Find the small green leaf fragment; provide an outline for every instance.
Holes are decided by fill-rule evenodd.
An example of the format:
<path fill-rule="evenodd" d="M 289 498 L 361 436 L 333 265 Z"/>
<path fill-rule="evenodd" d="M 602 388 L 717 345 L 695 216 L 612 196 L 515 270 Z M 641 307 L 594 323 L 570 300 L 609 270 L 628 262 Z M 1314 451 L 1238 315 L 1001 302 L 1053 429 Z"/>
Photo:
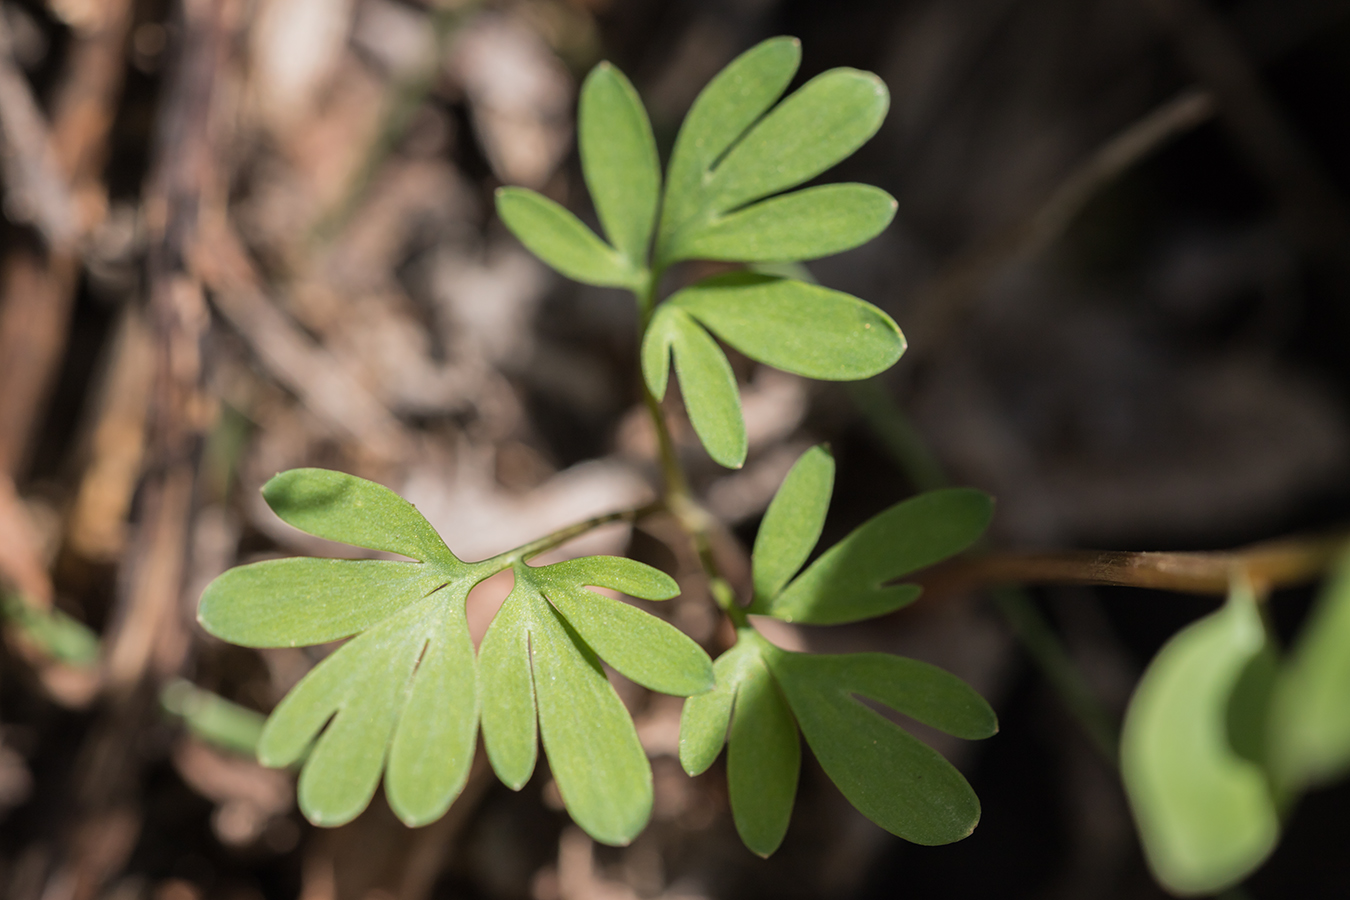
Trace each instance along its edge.
<path fill-rule="evenodd" d="M 523 245 L 547 264 L 568 278 L 585 283 L 605 287 L 637 288 L 641 281 L 641 272 L 633 268 L 624 256 L 603 241 L 573 214 L 557 203 L 525 188 L 506 187 L 498 189 L 496 196 L 497 211 L 502 220 Z"/>
<path fill-rule="evenodd" d="M 774 650 L 767 657 L 771 672 L 775 675 L 807 741 L 828 776 L 860 812 L 891 833 L 917 844 L 936 845 L 962 840 L 972 832 L 980 817 L 979 800 L 962 775 L 934 750 L 850 696 L 848 687 L 835 681 L 831 664 L 818 665 L 813 657 Z"/>
<path fill-rule="evenodd" d="M 535 767 L 538 746 L 535 685 L 530 666 L 531 639 L 530 626 L 532 588 L 518 582 L 490 625 L 479 649 L 479 668 L 481 695 L 481 725 L 485 747 L 492 766 L 501 781 L 513 790 L 520 790 L 528 781 Z"/>
<path fill-rule="evenodd" d="M 683 309 L 671 308 L 668 315 L 674 332 L 673 344 L 675 368 L 691 423 L 701 442 L 715 462 L 729 468 L 739 468 L 745 461 L 748 445 L 735 376 L 726 357 L 713 339 Z"/>
<path fill-rule="evenodd" d="M 838 624 L 886 614 L 911 602 L 921 593 L 917 585 L 882 586 L 886 583 L 937 562 L 969 547 L 983 532 L 992 517 L 992 500 L 980 491 L 959 488 L 927 492 L 896 505 L 873 517 L 819 557 L 768 606 L 767 614 L 789 621 L 813 624 Z"/>
<path fill-rule="evenodd" d="M 792 262 L 829 256 L 860 246 L 880 234 L 893 219 L 898 204 L 886 191 L 867 185 L 847 183 L 818 186 L 774 197 L 681 231 L 670 247 L 670 260 L 697 259 L 760 262 Z"/>
<path fill-rule="evenodd" d="M 643 336 L 641 348 L 641 365 L 644 379 L 648 389 L 657 401 L 662 400 L 666 394 L 672 349 L 679 327 L 679 317 L 671 306 L 661 305 L 656 311 Z"/>
<path fill-rule="evenodd" d="M 660 174 L 656 145 L 646 113 L 636 91 L 626 77 L 608 62 L 602 62 L 590 71 L 580 92 L 578 118 L 578 133 L 583 172 L 600 220 L 611 243 L 626 257 L 631 268 L 637 270 L 644 268 L 656 218 L 660 189 Z"/>
<path fill-rule="evenodd" d="M 1294 790 L 1325 784 L 1342 776 L 1350 767 L 1350 650 L 1350 554 L 1345 556 L 1323 588 L 1314 610 L 1306 622 L 1277 681 L 1271 710 L 1270 747 L 1272 767 L 1279 783 Z"/>
<path fill-rule="evenodd" d="M 875 74 L 847 68 L 835 68 L 815 77 L 781 102 L 758 122 L 715 168 L 710 188 L 713 211 L 722 212 L 805 182 L 849 156 L 876 133 L 888 109 L 889 97 L 885 85 Z"/>
<path fill-rule="evenodd" d="M 611 556 L 589 556 L 557 563 L 531 571 L 537 579 L 550 583 L 603 587 L 621 591 L 631 596 L 654 601 L 668 600 L 680 594 L 678 584 L 673 578 L 653 567 L 628 558 Z"/>
<path fill-rule="evenodd" d="M 439 536 L 414 506 L 392 491 L 377 483 L 341 472 L 315 468 L 301 468 L 279 473 L 261 488 L 264 499 L 277 515 L 290 525 L 315 536 L 375 550 L 396 553 L 426 562 L 458 563 Z"/>
<path fill-rule="evenodd" d="M 679 752 L 682 767 L 691 777 L 701 774 L 716 760 L 726 740 L 736 693 L 742 679 L 750 668 L 758 663 L 759 649 L 750 641 L 740 641 L 717 659 L 714 665 L 714 687 L 710 691 L 689 697 L 683 706 L 680 729 Z"/>
<path fill-rule="evenodd" d="M 853 296 L 816 285 L 752 273 L 740 272 L 711 278 L 678 292 L 668 301 L 692 316 L 722 339 L 754 360 L 803 376 L 823 380 L 858 380 L 883 372 L 900 358 L 906 345 L 897 324 L 880 309 Z"/>
<path fill-rule="evenodd" d="M 666 194 L 661 216 L 660 240 L 663 245 L 687 219 L 698 211 L 706 196 L 704 181 L 714 164 L 783 94 L 797 70 L 801 55 L 800 41 L 790 37 L 775 37 L 762 42 L 743 53 L 724 68 L 699 94 L 680 128 L 671 156 Z"/>
<path fill-rule="evenodd" d="M 835 467 L 832 455 L 825 446 L 816 446 L 804 453 L 792 467 L 766 511 L 756 537 L 752 554 L 755 601 L 767 602 L 776 596 L 804 563 L 820 537 L 832 491 Z"/>
<path fill-rule="evenodd" d="M 1235 587 L 1223 609 L 1201 619 L 1171 637 L 1150 664 L 1132 698 L 1124 720 L 1121 741 L 1121 772 L 1150 868 L 1167 889 L 1181 895 L 1210 894 L 1236 883 L 1264 860 L 1278 840 L 1279 820 L 1269 783 L 1260 766 L 1238 754 L 1229 741 L 1228 718 L 1230 699 L 1245 668 L 1261 651 L 1268 638 L 1249 588 Z"/>
<path fill-rule="evenodd" d="M 427 595 L 440 584 L 441 573 L 423 564 L 393 561 L 287 558 L 234 567 L 213 580 L 202 594 L 197 618 L 208 632 L 224 640 L 248 647 L 296 647 L 328 642 L 359 633 Z"/>
<path fill-rule="evenodd" d="M 620 846 L 628 844 L 646 825 L 651 813 L 653 793 L 651 769 L 628 712 L 610 684 L 596 657 L 555 610 L 536 594 L 532 598 L 531 657 L 537 693 L 540 731 L 548 762 L 568 812 L 581 828 L 599 842 Z"/>
<path fill-rule="evenodd" d="M 787 831 L 795 798 L 802 754 L 796 723 L 775 681 L 761 660 L 746 670 L 737 690 L 728 749 L 728 787 L 735 826 L 744 844 L 754 853 L 766 858 L 779 847 Z"/>
<path fill-rule="evenodd" d="M 82 623 L 57 608 L 42 610 L 30 605 L 18 596 L 0 591 L 0 612 L 20 629 L 26 637 L 54 659 L 70 665 L 84 667 L 96 664 L 100 654 L 100 642 L 97 634 Z"/>
<path fill-rule="evenodd" d="M 636 607 L 565 583 L 558 579 L 550 579 L 544 588 L 545 596 L 601 659 L 632 680 L 652 690 L 679 696 L 687 696 L 708 690 L 713 684 L 712 662 L 700 647 L 675 627 Z"/>
<path fill-rule="evenodd" d="M 391 808 L 404 823 L 413 828 L 440 819 L 466 784 L 475 750 L 478 721 L 476 665 L 464 607 L 467 591 L 462 585 L 453 590 L 424 625 L 431 637 L 414 674 L 409 695 L 393 736 L 384 784 Z"/>
<path fill-rule="evenodd" d="M 202 689 L 183 679 L 175 679 L 162 690 L 160 696 L 162 706 L 169 712 L 181 717 L 191 733 L 210 744 L 249 757 L 254 757 L 265 720 L 262 714 L 232 702 L 210 691 Z"/>

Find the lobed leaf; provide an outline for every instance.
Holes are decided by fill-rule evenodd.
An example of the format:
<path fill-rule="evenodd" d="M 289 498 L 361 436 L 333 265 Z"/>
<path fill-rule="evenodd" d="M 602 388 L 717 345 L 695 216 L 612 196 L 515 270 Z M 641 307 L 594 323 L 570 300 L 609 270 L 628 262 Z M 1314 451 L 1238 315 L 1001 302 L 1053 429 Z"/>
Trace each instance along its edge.
<path fill-rule="evenodd" d="M 748 445 L 735 377 L 725 356 L 712 338 L 683 309 L 667 304 L 659 308 L 644 339 L 643 356 L 644 375 L 653 394 L 659 397 L 664 394 L 666 369 L 663 360 L 673 351 L 675 368 L 691 423 L 708 453 L 720 465 L 738 469 L 745 461 Z"/>
<path fill-rule="evenodd" d="M 803 376 L 825 380 L 854 380 L 873 376 L 893 365 L 904 352 L 905 342 L 896 323 L 881 310 L 851 295 L 803 282 L 744 272 L 713 277 L 675 293 L 667 303 L 684 311 L 728 343 L 755 360 Z"/>
<path fill-rule="evenodd" d="M 532 601 L 529 586 L 518 582 L 490 624 L 479 650 L 479 669 L 481 681 L 481 716 L 483 739 L 489 760 L 499 779 L 513 790 L 521 790 L 535 768 L 538 742 L 535 685 L 531 662 Z"/>
<path fill-rule="evenodd" d="M 885 586 L 889 582 L 968 548 L 983 533 L 992 515 L 992 500 L 986 495 L 973 489 L 946 489 L 924 493 L 894 506 L 867 521 L 817 559 L 776 597 L 766 603 L 757 602 L 750 609 L 788 621 L 815 624 L 837 624 L 882 615 L 916 600 L 921 590 L 915 585 Z"/>
<path fill-rule="evenodd" d="M 825 446 L 815 446 L 802 455 L 788 473 L 765 513 L 755 540 L 752 556 L 754 595 L 766 602 L 776 596 L 803 565 L 820 537 L 832 491 L 835 467 L 832 455 Z"/>
<path fill-rule="evenodd" d="M 801 54 L 800 41 L 789 37 L 775 37 L 762 42 L 743 53 L 730 63 L 700 92 L 680 128 L 671 156 L 660 225 L 658 258 L 667 259 L 666 245 L 680 227 L 699 210 L 704 196 L 704 184 L 713 166 L 740 137 L 783 95 L 798 67 Z"/>
<path fill-rule="evenodd" d="M 578 116 L 578 133 L 583 173 L 601 223 L 610 242 L 626 259 L 630 268 L 637 271 L 644 270 L 657 212 L 660 189 L 660 174 L 656 145 L 648 118 L 636 91 L 626 77 L 608 62 L 601 62 L 588 75 L 580 92 Z"/>
<path fill-rule="evenodd" d="M 833 255 L 866 243 L 882 232 L 893 219 L 898 203 L 880 188 L 859 184 L 833 184 L 809 188 L 763 201 L 727 214 L 712 217 L 707 223 L 680 231 L 669 245 L 668 256 L 670 260 L 695 259 L 758 262 L 791 262 Z"/>
<path fill-rule="evenodd" d="M 1151 662 L 1129 704 L 1121 736 L 1122 775 L 1150 868 L 1166 888 L 1181 895 L 1209 894 L 1236 883 L 1265 859 L 1278 840 L 1279 820 L 1270 786 L 1260 765 L 1240 755 L 1229 741 L 1229 705 L 1244 670 L 1262 651 L 1268 638 L 1249 588 L 1237 586 L 1222 609 L 1195 622 L 1171 638 Z"/>
<path fill-rule="evenodd" d="M 681 716 L 679 754 L 682 766 L 691 777 L 701 774 L 715 761 L 726 741 L 736 695 L 742 680 L 759 660 L 759 650 L 751 641 L 740 641 L 714 662 L 715 687 L 704 693 L 691 696 L 685 701 Z"/>
<path fill-rule="evenodd" d="M 503 187 L 496 192 L 496 208 L 501 219 L 524 246 L 550 266 L 568 278 L 585 283 L 605 287 L 638 288 L 644 276 L 622 254 L 604 242 L 573 214 L 557 203 L 533 191 L 516 187 Z"/>
<path fill-rule="evenodd" d="M 753 665 L 746 666 L 736 693 L 728 750 L 728 787 L 735 826 L 744 844 L 753 852 L 767 858 L 779 847 L 789 826 L 801 764 L 801 751 L 796 722 L 775 681 L 762 660 L 756 659 Z"/>
<path fill-rule="evenodd" d="M 435 531 L 414 506 L 392 491 L 374 482 L 341 472 L 316 468 L 301 468 L 281 472 L 262 487 L 263 498 L 281 519 L 296 528 L 322 538 L 376 550 L 396 553 L 421 561 L 442 563 L 453 566 L 459 563 Z"/>
<path fill-rule="evenodd" d="M 978 798 L 960 773 L 937 752 L 850 696 L 849 684 L 833 681 L 830 664 L 804 654 L 791 654 L 777 649 L 765 655 L 808 743 L 830 779 L 860 812 L 889 832 L 912 842 L 927 845 L 950 843 L 970 835 L 981 815 Z"/>

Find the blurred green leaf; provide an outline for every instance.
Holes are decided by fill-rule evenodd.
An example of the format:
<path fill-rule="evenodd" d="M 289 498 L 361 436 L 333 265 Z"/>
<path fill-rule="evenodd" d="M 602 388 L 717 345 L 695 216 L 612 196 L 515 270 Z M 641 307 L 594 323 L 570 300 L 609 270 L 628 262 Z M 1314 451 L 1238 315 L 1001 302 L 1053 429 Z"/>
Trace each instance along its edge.
<path fill-rule="evenodd" d="M 795 721 L 777 685 L 762 660 L 756 659 L 753 664 L 745 666 L 736 694 L 728 750 L 728 785 L 735 826 L 744 844 L 759 856 L 768 857 L 779 847 L 787 831 L 796 793 L 801 760 L 800 742 Z"/>
<path fill-rule="evenodd" d="M 526 248 L 563 275 L 574 280 L 598 286 L 637 289 L 643 282 L 643 271 L 636 268 L 618 251 L 604 242 L 573 214 L 557 203 L 533 191 L 516 187 L 503 187 L 496 192 L 496 208 L 501 219 Z"/>
<path fill-rule="evenodd" d="M 659 163 L 655 142 L 646 113 L 634 88 L 625 76 L 608 62 L 603 62 L 592 69 L 581 89 L 578 114 L 578 133 L 583 172 L 598 215 L 611 244 L 625 257 L 631 270 L 644 271 L 657 212 L 660 189 Z"/>
<path fill-rule="evenodd" d="M 163 688 L 160 695 L 161 705 L 169 712 L 181 718 L 193 734 L 214 746 L 249 757 L 254 757 L 265 719 L 262 714 L 232 702 L 210 691 L 202 689 L 183 679 L 175 679 Z"/>
<path fill-rule="evenodd" d="M 764 41 L 740 55 L 723 69 L 699 94 L 681 126 L 671 156 L 659 235 L 658 259 L 669 259 L 665 247 L 678 230 L 705 203 L 705 184 L 715 163 L 782 96 L 799 66 L 801 54 L 800 41 L 789 37 L 776 37 Z"/>
<path fill-rule="evenodd" d="M 985 493 L 970 489 L 945 489 L 922 494 L 894 506 L 873 517 L 827 551 L 768 603 L 757 600 L 750 611 L 808 624 L 838 624 L 881 615 L 904 606 L 918 597 L 921 590 L 913 584 L 887 585 L 891 581 L 965 550 L 980 537 L 992 517 L 992 501 Z"/>
<path fill-rule="evenodd" d="M 681 230 L 670 246 L 669 258 L 761 262 L 789 262 L 829 256 L 859 246 L 882 232 L 893 218 L 898 204 L 884 190 L 863 184 L 829 184 L 778 196 L 712 219 L 702 228 Z"/>
<path fill-rule="evenodd" d="M 1184 895 L 1211 894 L 1238 882 L 1265 859 L 1278 840 L 1279 820 L 1268 779 L 1260 766 L 1238 754 L 1230 742 L 1228 712 L 1232 695 L 1246 667 L 1263 649 L 1268 637 L 1249 587 L 1235 586 L 1225 606 L 1175 634 L 1155 656 L 1137 687 L 1126 714 L 1121 739 L 1121 771 L 1149 865 L 1161 883 L 1174 893 Z"/>
<path fill-rule="evenodd" d="M 1278 783 L 1292 790 L 1325 784 L 1344 775 L 1350 767 L 1350 554 L 1345 555 L 1325 585 L 1276 682 L 1269 731 L 1271 762 Z"/>
<path fill-rule="evenodd" d="M 767 509 L 756 537 L 752 554 L 754 595 L 766 602 L 775 597 L 805 562 L 820 536 L 831 496 L 835 469 L 833 457 L 825 447 L 817 446 L 804 453 L 792 467 Z"/>
<path fill-rule="evenodd" d="M 45 654 L 58 662 L 81 667 L 93 666 L 99 661 L 100 643 L 98 636 L 85 625 L 58 609 L 40 610 L 23 601 L 19 596 L 0 591 L 0 612 L 19 628 L 25 638 L 33 643 Z"/>
<path fill-rule="evenodd" d="M 708 453 L 717 463 L 730 468 L 738 468 L 744 463 L 748 445 L 735 377 L 725 356 L 714 340 L 682 308 L 666 304 L 658 309 L 644 339 L 642 354 L 644 375 L 653 394 L 659 398 L 665 394 L 667 361 L 673 349 L 675 368 L 691 423 Z"/>
<path fill-rule="evenodd" d="M 687 312 L 723 340 L 755 360 L 803 376 L 825 380 L 853 380 L 870 377 L 892 366 L 905 350 L 905 341 L 894 321 L 878 308 L 850 295 L 816 285 L 752 273 L 740 272 L 711 278 L 675 293 L 666 304 Z"/>

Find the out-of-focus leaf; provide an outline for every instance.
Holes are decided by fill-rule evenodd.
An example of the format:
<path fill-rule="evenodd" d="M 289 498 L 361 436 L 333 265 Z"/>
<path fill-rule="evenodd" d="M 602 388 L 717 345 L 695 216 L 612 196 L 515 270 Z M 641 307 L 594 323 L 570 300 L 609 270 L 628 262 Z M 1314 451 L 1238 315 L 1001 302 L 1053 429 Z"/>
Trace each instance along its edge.
<path fill-rule="evenodd" d="M 796 792 L 801 759 L 800 744 L 795 721 L 777 685 L 761 659 L 745 667 L 736 694 L 728 750 L 728 784 L 735 825 L 744 844 L 759 856 L 768 857 L 779 847 L 788 828 Z"/>
<path fill-rule="evenodd" d="M 756 603 L 750 609 L 789 621 L 813 624 L 836 624 L 877 616 L 900 608 L 917 598 L 921 590 L 915 585 L 884 586 L 889 582 L 968 548 L 985 531 L 992 514 L 992 501 L 985 493 L 970 489 L 946 489 L 921 494 L 876 515 L 824 553 L 769 603 Z"/>
<path fill-rule="evenodd" d="M 0 612 L 20 629 L 25 637 L 54 660 L 71 665 L 85 667 L 97 664 L 100 652 L 100 642 L 98 636 L 86 626 L 58 609 L 42 610 L 35 609 L 16 595 L 0 592 Z"/>
<path fill-rule="evenodd" d="M 692 316 L 729 344 L 757 361 L 803 376 L 825 380 L 855 380 L 870 377 L 894 365 L 905 349 L 905 342 L 897 325 L 883 311 L 853 296 L 816 285 L 751 273 L 740 272 L 711 278 L 678 292 L 667 302 Z"/>
<path fill-rule="evenodd" d="M 825 447 L 817 445 L 799 458 L 787 475 L 765 513 L 755 540 L 752 556 L 755 597 L 768 601 L 777 595 L 804 563 L 818 540 L 823 527 L 832 489 L 835 468 L 833 457 Z"/>
<path fill-rule="evenodd" d="M 950 685 L 957 680 L 947 674 L 942 688 L 959 698 L 956 711 L 947 711 L 939 704 L 917 698 L 936 681 L 932 672 L 899 663 L 883 674 L 917 679 L 882 688 L 875 682 L 876 662 L 866 659 L 854 664 L 839 658 L 790 653 L 774 648 L 765 651 L 766 662 L 776 677 L 806 739 L 828 776 L 859 811 L 888 831 L 914 843 L 933 845 L 954 842 L 970 835 L 980 818 L 979 800 L 962 775 L 939 754 L 850 695 L 884 693 L 886 697 L 872 697 L 888 704 L 904 702 L 910 712 L 918 712 L 943 723 L 958 723 L 969 735 L 985 730 L 970 727 L 976 717 L 966 708 L 971 701 Z"/>
<path fill-rule="evenodd" d="M 533 253 L 558 272 L 574 280 L 599 286 L 635 289 L 642 283 L 642 271 L 634 268 L 622 254 L 604 242 L 574 215 L 557 203 L 525 188 L 506 187 L 497 190 L 496 203 L 499 216 L 516 237 Z"/>
<path fill-rule="evenodd" d="M 679 751 L 682 766 L 689 775 L 694 776 L 702 773 L 716 760 L 726 740 L 737 691 L 743 678 L 759 662 L 759 650 L 751 641 L 741 641 L 718 658 L 714 664 L 715 685 L 711 691 L 689 697 L 684 704 L 681 717 Z"/>
<path fill-rule="evenodd" d="M 212 745 L 253 758 L 266 719 L 262 714 L 232 702 L 210 691 L 202 689 L 183 679 L 177 679 L 164 687 L 160 694 L 161 704 L 169 712 L 181 718 L 193 734 Z"/>
<path fill-rule="evenodd" d="M 713 166 L 734 143 L 782 96 L 798 67 L 801 55 L 800 41 L 789 37 L 776 37 L 764 41 L 740 55 L 718 74 L 699 94 L 680 128 L 671 156 L 665 199 L 662 210 L 659 243 L 663 247 L 689 218 L 698 212 L 706 199 L 704 185 Z M 662 248 L 657 257 L 668 258 L 668 253 Z"/>
<path fill-rule="evenodd" d="M 1346 555 L 1322 590 L 1315 609 L 1304 626 L 1277 681 L 1271 712 L 1269 737 L 1272 768 L 1279 784 L 1294 790 L 1324 784 L 1341 776 L 1350 768 L 1350 554 Z"/>
<path fill-rule="evenodd" d="M 656 217 L 660 188 L 659 164 L 655 142 L 646 113 L 634 88 L 622 73 L 607 62 L 602 62 L 591 71 L 582 87 L 579 100 L 578 133 L 583 172 L 598 215 L 611 244 L 626 258 L 631 269 L 639 271 L 644 269 Z"/>
<path fill-rule="evenodd" d="M 1161 883 L 1174 893 L 1185 895 L 1211 894 L 1237 882 L 1264 860 L 1278 840 L 1279 820 L 1270 785 L 1260 766 L 1236 752 L 1229 739 L 1228 712 L 1233 693 L 1246 667 L 1265 645 L 1267 635 L 1249 588 L 1237 586 L 1222 609 L 1195 622 L 1172 637 L 1152 661 L 1136 689 L 1126 714 L 1121 739 L 1122 775 L 1149 865 Z"/>
<path fill-rule="evenodd" d="M 718 463 L 729 468 L 738 468 L 744 463 L 748 446 L 735 377 L 725 356 L 712 338 L 683 309 L 665 303 L 656 313 L 646 335 L 642 352 L 644 375 L 653 394 L 659 397 L 664 395 L 667 358 L 673 349 L 675 367 L 690 421 L 709 455 Z"/>
<path fill-rule="evenodd" d="M 893 218 L 898 204 L 889 194 L 878 188 L 860 184 L 834 184 L 815 187 L 772 198 L 712 219 L 703 228 L 682 230 L 669 248 L 670 258 L 762 262 L 785 262 L 814 259 L 839 253 L 862 245 L 883 231 Z"/>

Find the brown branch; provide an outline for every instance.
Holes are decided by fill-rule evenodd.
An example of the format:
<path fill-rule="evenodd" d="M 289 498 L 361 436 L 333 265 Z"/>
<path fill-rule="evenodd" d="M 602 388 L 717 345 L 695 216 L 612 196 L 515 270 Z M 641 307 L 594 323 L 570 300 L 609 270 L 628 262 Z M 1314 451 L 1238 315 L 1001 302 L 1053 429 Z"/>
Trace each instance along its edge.
<path fill-rule="evenodd" d="M 1107 585 L 1144 588 L 1203 595 L 1224 595 L 1234 575 L 1244 574 L 1260 592 L 1306 583 L 1325 573 L 1350 546 L 1350 534 L 1284 539 L 1224 552 L 1144 552 L 1096 551 L 1004 552 L 960 558 L 929 569 L 919 580 L 929 592 L 942 593 L 1006 584 Z"/>

